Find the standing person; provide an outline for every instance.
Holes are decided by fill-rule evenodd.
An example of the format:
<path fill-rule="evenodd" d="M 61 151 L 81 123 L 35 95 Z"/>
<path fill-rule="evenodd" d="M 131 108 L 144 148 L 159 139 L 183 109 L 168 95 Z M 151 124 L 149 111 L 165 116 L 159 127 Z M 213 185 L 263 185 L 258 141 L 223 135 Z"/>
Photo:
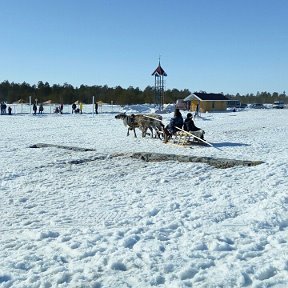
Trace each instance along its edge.
<path fill-rule="evenodd" d="M 37 106 L 34 102 L 33 107 L 33 109 L 34 113 L 32 114 L 36 115 L 37 111 Z"/>
<path fill-rule="evenodd" d="M 10 105 L 8 108 L 8 115 L 12 115 L 12 109 Z"/>
<path fill-rule="evenodd" d="M 194 117 L 199 116 L 199 103 L 198 103 L 195 110 L 195 114 Z"/>
<path fill-rule="evenodd" d="M 83 103 L 81 101 L 80 103 L 79 107 L 80 111 L 81 115 L 82 113 L 83 107 Z"/>
<path fill-rule="evenodd" d="M 170 137 L 178 131 L 177 127 L 181 129 L 182 129 L 183 123 L 183 118 L 181 113 L 179 109 L 177 108 L 176 108 L 174 113 L 174 117 L 172 118 L 171 119 L 169 124 L 164 128 L 164 132 L 165 142 L 167 142 L 169 137 Z"/>
<path fill-rule="evenodd" d="M 39 114 L 42 114 L 44 109 L 43 106 L 42 102 L 39 107 Z"/>
<path fill-rule="evenodd" d="M 63 107 L 64 107 L 62 103 L 60 106 L 60 113 L 63 114 Z"/>
<path fill-rule="evenodd" d="M 75 113 L 76 108 L 76 104 L 74 102 L 72 105 L 72 114 Z"/>
<path fill-rule="evenodd" d="M 4 101 L 3 103 L 2 101 L 1 106 L 1 114 L 6 114 L 6 110 L 7 106 Z"/>
<path fill-rule="evenodd" d="M 98 114 L 98 103 L 96 101 L 95 106 L 95 113 Z"/>

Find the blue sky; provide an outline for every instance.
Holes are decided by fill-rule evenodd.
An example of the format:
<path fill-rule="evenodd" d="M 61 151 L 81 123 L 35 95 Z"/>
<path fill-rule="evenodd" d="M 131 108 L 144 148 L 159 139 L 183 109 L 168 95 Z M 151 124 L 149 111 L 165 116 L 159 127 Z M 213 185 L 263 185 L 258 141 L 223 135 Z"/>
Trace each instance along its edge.
<path fill-rule="evenodd" d="M 151 75 L 158 64 L 159 55 L 161 55 L 161 64 L 168 75 L 166 79 L 166 89 L 188 89 L 192 92 L 202 90 L 208 92 L 238 93 L 242 94 L 262 92 L 287 92 L 288 60 L 288 0 L 160 0 L 156 1 L 146 0 L 51 0 L 47 1 L 31 0 L 0 0 L 0 82 L 7 80 L 11 82 L 36 84 L 40 81 L 58 84 L 68 83 L 78 87 L 82 84 L 87 85 L 102 85 L 141 88 L 154 85 L 154 79 Z"/>

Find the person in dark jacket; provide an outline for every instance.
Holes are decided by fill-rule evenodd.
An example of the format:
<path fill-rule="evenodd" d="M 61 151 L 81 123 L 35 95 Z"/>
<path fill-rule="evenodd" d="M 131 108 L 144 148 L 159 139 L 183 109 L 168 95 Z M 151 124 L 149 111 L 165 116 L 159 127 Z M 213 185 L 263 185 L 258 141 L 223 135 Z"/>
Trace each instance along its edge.
<path fill-rule="evenodd" d="M 197 127 L 196 127 L 194 123 L 193 118 L 191 113 L 188 113 L 184 122 L 184 130 L 187 131 L 197 131 L 201 129 Z"/>
<path fill-rule="evenodd" d="M 35 104 L 33 104 L 33 114 L 36 115 L 37 111 L 37 105 Z"/>
<path fill-rule="evenodd" d="M 170 119 L 170 123 L 168 124 L 166 128 L 169 132 L 170 134 L 174 134 L 179 130 L 175 127 L 182 129 L 183 125 L 183 118 L 181 113 L 179 109 L 177 108 L 176 108 L 174 113 L 174 117 Z"/>
<path fill-rule="evenodd" d="M 39 112 L 37 113 L 42 114 L 44 109 L 42 102 L 39 107 Z"/>
<path fill-rule="evenodd" d="M 1 106 L 1 114 L 6 114 L 6 108 L 7 106 L 4 101 L 3 103 L 2 101 Z"/>
<path fill-rule="evenodd" d="M 164 128 L 164 141 L 166 144 L 173 134 L 174 134 L 179 130 L 175 127 L 182 129 L 183 125 L 183 118 L 181 113 L 179 109 L 177 108 L 176 108 L 174 113 L 174 117 L 170 119 L 170 123 Z"/>
<path fill-rule="evenodd" d="M 72 114 L 75 113 L 77 112 L 75 111 L 77 106 L 76 105 L 74 102 L 72 105 Z"/>
<path fill-rule="evenodd" d="M 205 132 L 201 129 L 197 127 L 194 123 L 192 114 L 190 113 L 188 113 L 184 122 L 184 126 L 183 127 L 185 131 L 189 132 L 193 132 L 197 131 L 197 133 L 194 133 L 194 134 L 202 139 L 204 139 L 204 136 Z"/>

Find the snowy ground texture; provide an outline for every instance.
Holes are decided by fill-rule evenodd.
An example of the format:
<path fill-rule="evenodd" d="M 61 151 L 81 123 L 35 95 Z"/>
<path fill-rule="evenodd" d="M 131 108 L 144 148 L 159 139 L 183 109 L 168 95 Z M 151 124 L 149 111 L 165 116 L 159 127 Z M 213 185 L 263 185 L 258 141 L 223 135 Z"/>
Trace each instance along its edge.
<path fill-rule="evenodd" d="M 0 116 L 1 129 L 0 146 L 0 197 L 0 287 L 203 287 L 288 287 L 288 110 L 251 110 L 222 113 L 207 113 L 196 119 L 196 125 L 204 129 L 206 138 L 214 147 L 195 146 L 191 149 L 163 143 L 156 139 L 137 137 L 125 135 L 127 131 L 122 122 L 114 118 L 117 106 L 103 108 L 102 113 L 94 116 L 90 113 L 79 115 L 65 114 L 23 115 Z M 172 154 L 264 161 L 264 164 L 252 167 L 237 166 L 227 169 L 218 169 L 202 163 L 158 162 L 146 162 L 128 157 L 131 152 L 156 152 Z M 44 143 L 96 149 L 93 151 L 73 151 L 51 147 L 33 149 L 28 147 L 37 143 Z M 172 114 L 163 114 L 165 124 L 169 121 Z M 108 157 L 116 153 L 128 153 L 118 157 Z M 143 108 L 134 106 L 134 112 Z M 145 113 L 150 111 L 147 107 Z"/>

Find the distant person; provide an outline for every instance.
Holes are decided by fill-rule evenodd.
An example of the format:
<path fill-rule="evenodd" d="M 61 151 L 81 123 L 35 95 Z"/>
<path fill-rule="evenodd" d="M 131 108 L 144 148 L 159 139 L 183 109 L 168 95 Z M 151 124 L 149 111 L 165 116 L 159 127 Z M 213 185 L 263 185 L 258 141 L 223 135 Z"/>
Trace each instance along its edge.
<path fill-rule="evenodd" d="M 37 111 L 37 106 L 34 102 L 33 107 L 33 114 L 36 115 Z"/>
<path fill-rule="evenodd" d="M 1 114 L 6 114 L 6 110 L 7 106 L 4 101 L 3 103 L 2 101 L 1 106 Z"/>
<path fill-rule="evenodd" d="M 75 113 L 76 107 L 77 107 L 75 103 L 73 103 L 72 106 L 72 114 Z"/>
<path fill-rule="evenodd" d="M 8 110 L 8 115 L 12 115 L 12 109 L 9 105 Z"/>
<path fill-rule="evenodd" d="M 42 102 L 39 107 L 39 114 L 42 114 L 44 109 Z"/>
<path fill-rule="evenodd" d="M 95 113 L 98 114 L 98 103 L 96 101 L 95 106 Z"/>
<path fill-rule="evenodd" d="M 199 116 L 199 104 L 197 104 L 195 111 L 194 119 L 196 116 Z"/>
<path fill-rule="evenodd" d="M 60 108 L 60 113 L 63 114 L 63 106 L 64 108 L 63 104 L 61 104 L 59 110 Z"/>
<path fill-rule="evenodd" d="M 205 132 L 201 129 L 197 127 L 194 123 L 192 114 L 190 113 L 188 113 L 184 122 L 184 123 L 183 127 L 185 131 L 190 132 L 196 136 L 202 139 L 204 139 L 204 134 Z M 193 133 L 196 132 L 197 130 L 197 133 Z"/>
<path fill-rule="evenodd" d="M 81 115 L 82 114 L 83 108 L 83 104 L 84 103 L 80 102 L 79 108 L 80 110 Z"/>

